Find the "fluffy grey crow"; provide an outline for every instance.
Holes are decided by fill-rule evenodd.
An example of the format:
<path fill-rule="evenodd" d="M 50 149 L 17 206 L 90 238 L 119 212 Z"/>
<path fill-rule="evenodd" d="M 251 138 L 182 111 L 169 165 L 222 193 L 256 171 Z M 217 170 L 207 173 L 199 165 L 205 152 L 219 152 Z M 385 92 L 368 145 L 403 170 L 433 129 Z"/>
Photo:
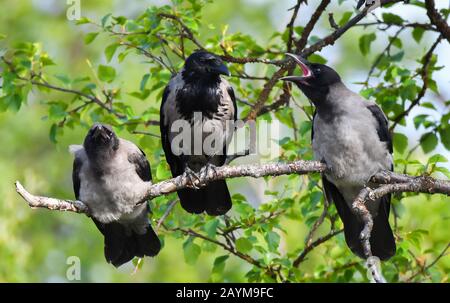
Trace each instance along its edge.
<path fill-rule="evenodd" d="M 196 51 L 188 57 L 182 70 L 171 79 L 164 92 L 160 112 L 160 126 L 162 143 L 166 158 L 174 177 L 184 174 L 192 180 L 200 174 L 209 173 L 214 167 L 223 165 L 226 160 L 226 150 L 233 133 L 234 127 L 229 127 L 236 119 L 237 112 L 234 91 L 228 82 L 219 75 L 229 75 L 229 71 L 220 58 L 210 53 L 203 51 Z M 224 215 L 232 206 L 230 194 L 225 181 L 213 181 L 203 188 L 187 188 L 177 192 L 182 206 L 187 212 L 199 214 L 205 211 L 210 215 Z M 180 126 L 184 126 L 183 131 L 180 131 Z"/>
<path fill-rule="evenodd" d="M 69 148 L 75 157 L 72 176 L 75 195 L 76 199 L 85 203 L 89 208 L 91 217 L 97 227 L 104 236 L 104 253 L 107 261 L 117 267 L 129 261 L 135 257 L 154 256 L 158 253 L 161 247 L 160 241 L 151 226 L 148 217 L 149 208 L 147 203 L 139 203 L 138 196 L 146 185 L 152 179 L 150 167 L 143 151 L 131 142 L 117 137 L 110 126 L 95 123 L 90 129 L 84 141 L 83 146 L 74 145 Z"/>
<path fill-rule="evenodd" d="M 326 163 L 328 169 L 322 177 L 324 190 L 328 200 L 333 201 L 344 224 L 345 239 L 352 252 L 365 259 L 364 251 L 360 239 L 360 234 L 364 226 L 358 215 L 352 211 L 352 203 L 360 191 L 374 174 L 382 170 L 393 170 L 391 135 L 388 129 L 388 120 L 376 103 L 366 100 L 350 90 L 344 85 L 336 71 L 326 65 L 310 63 L 295 55 L 289 54 L 303 70 L 303 76 L 289 76 L 282 79 L 296 84 L 315 106 L 316 110 L 314 115 L 312 133 L 312 143 L 315 159 Z M 367 205 L 369 210 L 373 217 L 374 223 L 370 241 L 372 254 L 383 260 L 388 259 L 394 255 L 396 250 L 394 237 L 388 221 L 390 206 L 390 196 L 386 196 L 376 201 Z"/>

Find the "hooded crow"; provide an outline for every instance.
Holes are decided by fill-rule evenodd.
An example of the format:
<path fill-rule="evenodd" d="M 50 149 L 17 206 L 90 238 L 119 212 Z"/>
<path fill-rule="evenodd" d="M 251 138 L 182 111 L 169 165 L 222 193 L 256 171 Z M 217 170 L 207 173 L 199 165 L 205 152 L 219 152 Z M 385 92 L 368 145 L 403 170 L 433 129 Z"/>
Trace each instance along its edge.
<path fill-rule="evenodd" d="M 326 163 L 328 169 L 322 177 L 325 194 L 329 201 L 333 201 L 343 222 L 346 242 L 353 253 L 365 259 L 365 256 L 360 237 L 364 224 L 358 215 L 352 211 L 352 203 L 366 184 L 371 185 L 369 181 L 374 174 L 382 170 L 393 170 L 391 135 L 388 129 L 388 120 L 376 103 L 366 100 L 346 87 L 337 73 L 327 65 L 310 63 L 304 59 L 295 55 L 287 54 L 293 58 L 303 71 L 303 76 L 289 76 L 282 79 L 296 84 L 315 106 L 316 110 L 313 121 L 312 134 L 312 146 L 316 160 Z M 367 207 L 373 217 L 374 223 L 370 239 L 371 249 L 373 255 L 385 260 L 393 256 L 396 250 L 394 237 L 388 220 L 390 208 L 390 196 L 385 196 L 377 201 L 368 203 Z"/>
<path fill-rule="evenodd" d="M 232 137 L 234 129 L 233 125 L 237 114 L 236 102 L 233 87 L 219 75 L 230 75 L 229 71 L 220 58 L 205 51 L 196 51 L 188 57 L 182 70 L 171 79 L 164 92 L 160 112 L 160 126 L 162 143 L 166 158 L 174 177 L 184 174 L 192 180 L 200 174 L 209 173 L 216 166 L 222 166 L 226 160 L 226 149 Z M 177 191 L 183 208 L 190 213 L 198 214 L 205 211 L 210 215 L 223 215 L 232 207 L 231 198 L 225 180 L 211 182 L 203 188 L 188 188 Z"/>
<path fill-rule="evenodd" d="M 75 157 L 72 176 L 75 195 L 76 199 L 84 202 L 89 208 L 91 217 L 97 227 L 104 236 L 104 253 L 107 261 L 117 267 L 129 261 L 135 257 L 154 256 L 160 251 L 161 243 L 152 228 L 148 219 L 149 207 L 147 203 L 139 203 L 139 195 L 144 189 L 148 182 L 152 181 L 150 166 L 143 151 L 131 142 L 117 137 L 111 127 L 97 123 L 91 127 L 84 141 L 83 146 L 76 145 L 69 148 Z"/>

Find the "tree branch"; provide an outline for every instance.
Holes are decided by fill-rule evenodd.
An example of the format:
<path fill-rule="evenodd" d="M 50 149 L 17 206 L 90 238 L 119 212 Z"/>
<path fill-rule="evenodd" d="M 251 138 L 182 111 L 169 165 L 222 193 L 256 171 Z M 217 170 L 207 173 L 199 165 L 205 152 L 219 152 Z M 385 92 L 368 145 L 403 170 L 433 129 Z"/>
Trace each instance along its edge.
<path fill-rule="evenodd" d="M 424 96 L 428 88 L 429 67 L 433 53 L 439 43 L 443 39 L 441 34 L 423 58 L 423 65 L 420 71 L 420 74 L 423 82 L 422 87 L 417 96 L 411 103 L 409 107 L 403 112 L 393 119 L 393 122 L 390 128 L 391 133 L 395 128 L 401 121 L 401 120 L 407 116 L 416 105 L 418 105 Z"/>
<path fill-rule="evenodd" d="M 303 174 L 319 172 L 323 172 L 326 168 L 324 164 L 320 162 L 299 160 L 291 163 L 275 163 L 258 165 L 254 164 L 249 165 L 227 166 L 217 167 L 215 171 L 207 176 L 203 176 L 194 182 L 195 186 L 200 187 L 204 186 L 213 181 L 241 177 L 251 177 L 258 178 L 266 176 L 277 176 L 291 174 Z M 31 207 L 47 208 L 53 210 L 69 211 L 89 214 L 87 206 L 81 201 L 68 200 L 43 197 L 33 195 L 26 191 L 24 187 L 17 180 L 16 185 L 17 191 Z M 182 175 L 177 177 L 154 184 L 148 181 L 148 186 L 141 195 L 136 204 L 138 204 L 156 197 L 169 194 L 190 186 L 189 179 Z"/>
<path fill-rule="evenodd" d="M 439 31 L 448 41 L 450 44 L 450 27 L 445 20 L 436 9 L 434 0 L 425 0 L 425 6 L 427 10 L 427 14 L 432 24 L 434 24 Z"/>
<path fill-rule="evenodd" d="M 327 36 L 309 47 L 305 49 L 301 52 L 302 56 L 306 57 L 315 52 L 319 51 L 326 46 L 331 45 L 338 39 L 347 31 L 354 26 L 366 16 L 370 8 L 371 7 L 367 6 L 361 12 L 351 19 L 344 25 Z M 381 0 L 381 5 L 396 3 L 403 0 Z"/>
<path fill-rule="evenodd" d="M 317 239 L 309 244 L 307 244 L 298 257 L 294 260 L 293 265 L 294 267 L 298 267 L 305 259 L 308 254 L 315 248 L 321 244 L 327 241 L 337 235 L 343 232 L 343 229 L 336 231 L 331 231 L 326 235 Z"/>
<path fill-rule="evenodd" d="M 364 223 L 364 227 L 360 235 L 361 242 L 363 246 L 365 256 L 368 260 L 367 265 L 370 272 L 375 282 L 384 282 L 384 279 L 375 262 L 368 262 L 374 258 L 372 254 L 370 242 L 370 238 L 373 226 L 373 218 L 367 207 L 367 203 L 373 202 L 388 194 L 394 193 L 409 192 L 434 194 L 438 193 L 450 196 L 450 181 L 446 180 L 440 180 L 427 176 L 421 176 L 415 177 L 407 175 L 397 174 L 389 171 L 386 171 L 375 174 L 370 181 L 381 185 L 375 189 L 367 187 L 362 189 L 352 204 L 353 211 L 360 216 Z"/>
<path fill-rule="evenodd" d="M 383 171 L 373 176 L 371 181 L 377 184 L 382 184 L 377 189 L 371 189 L 367 187 L 362 190 L 355 202 L 360 202 L 363 206 L 367 201 L 376 200 L 387 194 L 397 192 L 406 192 L 427 193 L 431 194 L 438 193 L 450 195 L 450 181 L 437 179 L 427 176 L 421 176 L 417 177 L 385 171 Z M 268 176 L 276 176 L 294 174 L 323 173 L 326 169 L 325 164 L 315 161 L 309 161 L 300 160 L 290 163 L 274 163 L 257 165 L 257 164 L 217 167 L 214 173 L 200 177 L 194 183 L 195 186 L 202 187 L 213 181 L 242 177 L 249 177 L 258 178 Z M 32 195 L 21 185 L 19 181 L 16 181 L 16 190 L 29 205 L 33 208 L 46 208 L 52 210 L 70 211 L 72 212 L 89 214 L 87 206 L 81 201 L 52 198 Z M 137 204 L 156 197 L 169 194 L 190 186 L 189 179 L 182 175 L 177 177 L 154 184 L 149 182 L 147 187 L 141 195 Z"/>
<path fill-rule="evenodd" d="M 310 20 L 306 25 L 299 40 L 296 42 L 296 46 L 298 50 L 302 50 L 306 45 L 307 44 L 307 40 L 309 37 L 316 24 L 330 2 L 330 0 L 322 0 L 318 7 L 317 7 Z"/>

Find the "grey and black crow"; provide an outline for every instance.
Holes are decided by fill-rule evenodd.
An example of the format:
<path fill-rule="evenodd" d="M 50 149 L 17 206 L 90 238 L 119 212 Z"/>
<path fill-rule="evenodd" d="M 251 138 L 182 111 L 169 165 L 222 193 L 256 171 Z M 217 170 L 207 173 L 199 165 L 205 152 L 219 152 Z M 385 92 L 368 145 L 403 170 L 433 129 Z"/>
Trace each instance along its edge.
<path fill-rule="evenodd" d="M 234 128 L 229 126 L 236 120 L 237 111 L 235 97 L 233 89 L 230 85 L 221 75 L 230 75 L 229 71 L 219 56 L 203 51 L 196 51 L 186 59 L 183 69 L 171 79 L 164 92 L 160 112 L 160 126 L 162 143 L 166 158 L 174 177 L 184 174 L 191 178 L 197 176 L 225 163 L 226 159 L 226 150 L 233 133 Z M 182 206 L 187 212 L 199 214 L 205 211 L 210 215 L 224 215 L 232 206 L 231 198 L 225 180 L 211 182 L 206 186 L 198 189 L 188 188 L 178 191 L 178 195 Z M 187 130 L 182 137 L 183 141 L 180 145 L 180 125 L 187 126 Z"/>
<path fill-rule="evenodd" d="M 89 208 L 91 218 L 104 236 L 104 253 L 107 261 L 117 267 L 129 261 L 135 257 L 154 256 L 160 251 L 161 244 L 150 224 L 148 217 L 149 208 L 147 203 L 139 203 L 139 194 L 142 193 L 147 184 L 152 180 L 150 166 L 143 151 L 131 142 L 120 138 L 116 135 L 110 126 L 97 123 L 91 127 L 84 141 L 83 146 L 77 145 L 69 147 L 75 157 L 72 176 L 75 195 L 76 199 L 84 202 Z"/>
<path fill-rule="evenodd" d="M 366 100 L 346 87 L 337 72 L 325 65 L 310 63 L 304 59 L 295 55 L 289 54 L 301 68 L 304 76 L 289 76 L 282 79 L 296 84 L 315 106 L 316 110 L 314 115 L 312 131 L 312 143 L 315 159 L 326 163 L 328 169 L 322 177 L 324 190 L 328 200 L 333 201 L 344 224 L 345 239 L 352 252 L 365 259 L 364 251 L 360 239 L 360 235 L 364 225 L 359 216 L 352 211 L 352 203 L 360 191 L 366 184 L 370 185 L 369 180 L 374 174 L 382 170 L 393 170 L 391 135 L 388 129 L 388 121 L 385 115 L 376 103 Z M 388 220 L 390 208 L 390 196 L 386 196 L 374 202 L 370 202 L 367 206 L 373 217 L 374 223 L 370 239 L 372 254 L 385 261 L 395 254 L 396 248 L 394 237 Z"/>

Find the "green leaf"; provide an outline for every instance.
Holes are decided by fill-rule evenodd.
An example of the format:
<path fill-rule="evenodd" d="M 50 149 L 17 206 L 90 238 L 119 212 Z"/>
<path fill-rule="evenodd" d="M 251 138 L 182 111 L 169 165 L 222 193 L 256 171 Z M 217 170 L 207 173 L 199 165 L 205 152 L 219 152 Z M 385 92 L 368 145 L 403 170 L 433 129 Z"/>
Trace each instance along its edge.
<path fill-rule="evenodd" d="M 266 240 L 270 251 L 276 251 L 279 245 L 280 240 L 280 236 L 276 233 L 272 231 L 270 231 L 266 234 L 265 238 Z"/>
<path fill-rule="evenodd" d="M 210 238 L 215 238 L 217 232 L 217 228 L 219 224 L 219 221 L 216 219 L 214 219 L 207 222 L 204 227 L 206 232 Z"/>
<path fill-rule="evenodd" d="M 404 134 L 398 133 L 394 133 L 393 136 L 393 140 L 395 151 L 396 149 L 399 153 L 403 153 L 406 149 L 408 145 L 408 139 Z"/>
<path fill-rule="evenodd" d="M 21 95 L 17 94 L 13 94 L 7 98 L 8 100 L 8 108 L 14 112 L 18 112 L 20 109 L 23 101 Z"/>
<path fill-rule="evenodd" d="M 42 55 L 40 58 L 40 60 L 44 67 L 45 66 L 56 65 L 54 61 L 49 57 L 47 56 L 49 55 Z"/>
<path fill-rule="evenodd" d="M 253 245 L 247 238 L 243 237 L 242 237 L 236 240 L 236 246 L 237 250 L 243 253 L 247 253 L 250 252 L 253 247 Z"/>
<path fill-rule="evenodd" d="M 275 116 L 277 117 L 280 122 L 286 125 L 291 128 L 293 127 L 292 112 L 292 108 L 288 107 L 285 107 L 275 112 Z"/>
<path fill-rule="evenodd" d="M 91 23 L 91 20 L 90 19 L 86 17 L 83 17 L 75 22 L 77 23 L 75 24 L 80 25 L 90 23 Z"/>
<path fill-rule="evenodd" d="M 368 54 L 370 50 L 370 46 L 373 41 L 375 41 L 376 37 L 377 36 L 373 33 L 369 33 L 371 34 L 366 34 L 361 36 L 359 40 L 359 46 L 360 50 L 363 55 L 367 55 Z"/>
<path fill-rule="evenodd" d="M 135 22 L 132 20 L 127 20 L 125 27 L 126 31 L 129 32 L 133 32 L 138 30 L 139 29 L 139 25 Z"/>
<path fill-rule="evenodd" d="M 390 57 L 391 60 L 395 62 L 398 62 L 402 60 L 404 55 L 404 51 L 401 51 L 396 54 Z"/>
<path fill-rule="evenodd" d="M 55 75 L 54 76 L 54 77 L 66 85 L 69 85 L 71 82 L 70 78 L 66 75 L 61 74 L 57 74 Z"/>
<path fill-rule="evenodd" d="M 323 57 L 317 54 L 312 54 L 308 57 L 308 61 L 312 62 L 313 63 L 326 64 L 327 62 L 327 60 Z"/>
<path fill-rule="evenodd" d="M 424 153 L 428 153 L 435 149 L 438 143 L 438 139 L 435 133 L 430 132 L 423 135 L 420 140 L 420 144 L 424 152 Z"/>
<path fill-rule="evenodd" d="M 3 34 L 0 34 L 0 40 L 2 40 L 6 38 L 7 36 Z"/>
<path fill-rule="evenodd" d="M 100 80 L 105 81 L 109 83 L 113 81 L 115 81 L 114 80 L 116 76 L 116 72 L 114 68 L 109 66 L 104 65 L 100 65 L 98 68 L 98 75 Z"/>
<path fill-rule="evenodd" d="M 434 106 L 435 105 L 429 102 L 425 102 L 420 104 L 421 106 L 422 107 L 431 109 L 436 110 L 436 107 Z"/>
<path fill-rule="evenodd" d="M 403 24 L 404 20 L 399 16 L 391 13 L 383 13 L 382 15 L 383 21 L 390 24 L 394 24 L 399 25 Z"/>
<path fill-rule="evenodd" d="M 437 163 L 443 163 L 448 162 L 448 161 L 446 157 L 440 154 L 437 154 L 433 155 L 433 156 L 429 158 L 428 163 L 428 164 Z"/>
<path fill-rule="evenodd" d="M 443 174 L 448 178 L 450 179 L 450 170 L 444 167 L 435 167 L 435 169 L 434 170 Z"/>
<path fill-rule="evenodd" d="M 60 104 L 52 104 L 49 109 L 49 117 L 50 119 L 54 119 L 56 120 L 64 117 L 67 115 L 64 105 Z"/>
<path fill-rule="evenodd" d="M 120 45 L 116 43 L 109 45 L 105 50 L 105 54 L 108 64 L 111 61 L 117 49 Z"/>
<path fill-rule="evenodd" d="M 439 130 L 439 134 L 441 139 L 441 142 L 447 150 L 450 150 L 450 124 L 449 126 L 448 124 L 446 128 L 442 128 L 442 126 Z"/>
<path fill-rule="evenodd" d="M 413 118 L 414 122 L 414 125 L 417 130 L 421 124 L 422 125 L 425 120 L 426 122 L 426 118 L 429 116 L 426 114 L 422 114 L 417 116 Z"/>
<path fill-rule="evenodd" d="M 49 136 L 51 142 L 56 143 L 57 143 L 56 137 L 57 137 L 58 126 L 55 124 L 53 124 L 50 129 Z"/>
<path fill-rule="evenodd" d="M 150 74 L 145 74 L 142 79 L 140 85 L 140 90 L 143 91 L 145 90 L 146 86 L 147 83 L 150 77 Z"/>
<path fill-rule="evenodd" d="M 420 27 L 415 27 L 412 32 L 413 39 L 418 43 L 420 42 L 422 38 L 425 31 L 426 30 Z"/>
<path fill-rule="evenodd" d="M 7 110 L 8 106 L 7 100 L 7 96 L 1 96 L 0 99 L 0 112 L 5 112 Z"/>
<path fill-rule="evenodd" d="M 304 136 L 310 129 L 311 131 L 312 123 L 311 121 L 302 121 L 299 126 L 299 131 L 302 136 Z"/>
<path fill-rule="evenodd" d="M 322 191 L 315 191 L 310 194 L 310 206 L 312 207 L 316 206 L 319 201 L 321 200 L 322 196 L 323 196 Z"/>
<path fill-rule="evenodd" d="M 105 27 L 107 22 L 111 16 L 112 14 L 110 13 L 106 15 L 101 19 L 101 23 L 102 27 Z"/>
<path fill-rule="evenodd" d="M 220 256 L 218 257 L 214 260 L 212 272 L 218 274 L 222 274 L 224 270 L 226 260 L 230 257 L 227 255 L 223 255 L 225 256 Z"/>
<path fill-rule="evenodd" d="M 390 37 L 389 39 L 392 44 L 393 45 L 397 47 L 398 48 L 402 48 L 403 44 L 402 45 L 402 40 L 400 38 L 396 37 Z"/>
<path fill-rule="evenodd" d="M 130 95 L 137 98 L 141 100 L 145 100 L 150 94 L 152 92 L 148 89 L 147 89 L 143 91 L 139 91 L 130 93 Z"/>
<path fill-rule="evenodd" d="M 342 16 L 339 22 L 338 23 L 338 24 L 340 27 L 346 24 L 350 19 L 353 13 L 349 11 L 350 12 L 345 12 Z"/>
<path fill-rule="evenodd" d="M 156 172 L 156 178 L 159 180 L 165 180 L 169 178 L 170 178 L 171 174 L 169 169 L 164 161 L 162 161 L 158 164 Z"/>
<path fill-rule="evenodd" d="M 184 242 L 183 247 L 185 262 L 191 265 L 195 264 L 201 252 L 201 250 L 200 246 L 194 243 L 193 240 L 189 239 L 188 240 Z"/>
<path fill-rule="evenodd" d="M 98 35 L 100 33 L 96 32 L 91 32 L 93 33 L 89 33 L 85 36 L 84 41 L 86 45 L 92 43 Z"/>
<path fill-rule="evenodd" d="M 127 23 L 127 18 L 123 17 L 124 16 L 121 16 L 117 17 L 113 17 L 113 18 L 118 25 L 125 25 L 126 21 Z"/>

